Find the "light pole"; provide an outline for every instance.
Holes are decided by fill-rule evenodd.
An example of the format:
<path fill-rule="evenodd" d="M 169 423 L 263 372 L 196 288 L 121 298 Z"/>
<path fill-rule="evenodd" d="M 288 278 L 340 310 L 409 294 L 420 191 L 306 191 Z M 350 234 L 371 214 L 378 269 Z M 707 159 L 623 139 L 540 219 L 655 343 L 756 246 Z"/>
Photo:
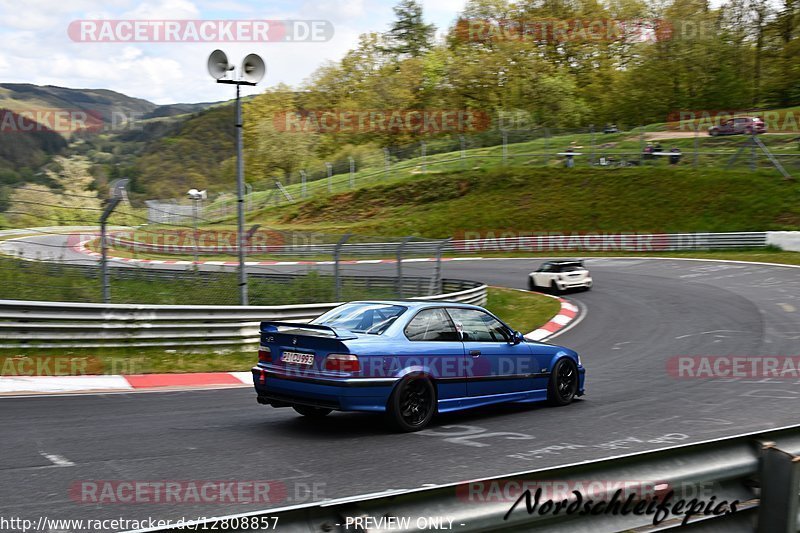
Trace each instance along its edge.
<path fill-rule="evenodd" d="M 237 161 L 237 237 L 240 302 L 243 306 L 248 304 L 247 281 L 245 266 L 244 208 L 244 171 L 242 118 L 240 94 L 240 86 L 245 85 L 254 86 L 262 79 L 266 72 L 266 68 L 262 59 L 257 54 L 250 54 L 245 57 L 239 73 L 240 78 L 226 78 L 227 74 L 236 68 L 229 63 L 226 54 L 220 50 L 215 50 L 208 58 L 208 72 L 219 83 L 236 85 L 236 104 L 235 117 Z"/>

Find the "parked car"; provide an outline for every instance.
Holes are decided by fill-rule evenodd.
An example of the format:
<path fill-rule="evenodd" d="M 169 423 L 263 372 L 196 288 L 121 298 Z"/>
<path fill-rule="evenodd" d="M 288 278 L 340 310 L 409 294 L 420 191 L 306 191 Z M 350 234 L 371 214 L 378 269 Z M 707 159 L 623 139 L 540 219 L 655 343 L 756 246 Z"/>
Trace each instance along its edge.
<path fill-rule="evenodd" d="M 564 347 L 529 340 L 482 307 L 457 303 L 396 300 L 352 302 L 338 306 L 309 323 L 262 322 L 258 363 L 252 370 L 258 402 L 275 407 L 291 407 L 301 415 L 314 418 L 326 416 L 334 410 L 384 413 L 401 431 L 414 431 L 424 428 L 436 414 L 507 402 L 523 403 L 545 401 L 557 406 L 571 403 L 574 397 L 583 395 L 585 370 L 577 353 Z"/>
<path fill-rule="evenodd" d="M 616 124 L 606 124 L 603 130 L 603 134 L 608 134 L 619 133 L 620 131 L 617 126 Z"/>
<path fill-rule="evenodd" d="M 749 135 L 756 134 L 761 134 L 766 132 L 766 125 L 763 120 L 757 117 L 736 117 L 725 121 L 718 125 L 710 127 L 708 131 L 710 136 L 726 135 L 745 134 Z"/>
<path fill-rule="evenodd" d="M 582 260 L 554 260 L 545 262 L 535 271 L 529 273 L 528 287 L 530 291 L 539 290 L 549 290 L 554 293 L 558 293 L 575 288 L 581 288 L 585 290 L 591 289 L 593 282 L 589 272 L 585 267 Z"/>

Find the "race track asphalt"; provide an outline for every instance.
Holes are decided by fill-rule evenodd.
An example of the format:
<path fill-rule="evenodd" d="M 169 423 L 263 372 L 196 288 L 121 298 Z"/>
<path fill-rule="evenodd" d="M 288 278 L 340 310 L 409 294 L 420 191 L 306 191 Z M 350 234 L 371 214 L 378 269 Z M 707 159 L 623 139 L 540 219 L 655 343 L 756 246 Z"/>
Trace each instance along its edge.
<path fill-rule="evenodd" d="M 587 369 L 587 395 L 565 408 L 505 406 L 438 417 L 429 429 L 415 434 L 393 434 L 378 416 L 337 412 L 321 421 L 308 421 L 289 410 L 259 406 L 250 389 L 45 397 L 0 398 L 0 516 L 79 518 L 193 518 L 256 510 L 309 501 L 478 478 L 618 455 L 800 423 L 800 388 L 796 379 L 749 379 L 707 380 L 677 379 L 667 372 L 667 359 L 680 355 L 797 355 L 800 344 L 800 270 L 786 267 L 702 261 L 636 259 L 588 259 L 595 282 L 594 290 L 566 295 L 584 310 L 581 321 L 551 341 L 578 350 Z M 275 480 L 274 502 L 252 504 L 87 504 L 71 498 L 70 487 L 83 480 Z M 498 286 L 525 288 L 526 275 L 540 260 L 447 261 L 444 277 L 480 280 Z M 385 265 L 357 265 L 351 270 L 366 271 L 390 268 Z M 302 270 L 310 267 L 288 267 L 282 270 Z"/>

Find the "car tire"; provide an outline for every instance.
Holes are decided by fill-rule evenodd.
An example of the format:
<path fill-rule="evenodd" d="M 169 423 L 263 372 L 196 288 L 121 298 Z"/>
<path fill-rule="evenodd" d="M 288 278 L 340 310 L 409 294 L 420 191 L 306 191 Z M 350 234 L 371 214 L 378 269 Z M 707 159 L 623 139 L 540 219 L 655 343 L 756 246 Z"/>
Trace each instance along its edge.
<path fill-rule="evenodd" d="M 747 127 L 746 129 L 745 127 L 744 133 L 747 135 L 753 135 L 753 128 L 751 127 Z"/>
<path fill-rule="evenodd" d="M 710 131 L 709 129 L 709 135 L 713 137 L 715 137 L 719 135 L 719 130 L 715 129 L 711 129 Z"/>
<path fill-rule="evenodd" d="M 436 412 L 436 398 L 435 389 L 431 380 L 423 376 L 409 376 L 400 381 L 390 397 L 387 408 L 387 413 L 390 421 L 395 428 L 403 432 L 412 432 L 420 430 L 427 426 Z"/>
<path fill-rule="evenodd" d="M 305 417 L 318 419 L 326 416 L 332 412 L 332 409 L 329 409 L 317 407 L 300 405 L 294 405 L 293 408 L 297 413 Z"/>
<path fill-rule="evenodd" d="M 531 291 L 536 291 L 537 288 L 533 278 L 529 276 L 528 281 L 528 290 Z"/>
<path fill-rule="evenodd" d="M 551 373 L 547 391 L 547 400 L 550 405 L 557 406 L 562 406 L 571 403 L 577 393 L 578 385 L 578 372 L 577 365 L 570 358 L 563 358 L 557 361 Z"/>
<path fill-rule="evenodd" d="M 549 288 L 550 288 L 550 292 L 555 295 L 557 295 L 561 293 L 555 281 L 552 281 Z"/>

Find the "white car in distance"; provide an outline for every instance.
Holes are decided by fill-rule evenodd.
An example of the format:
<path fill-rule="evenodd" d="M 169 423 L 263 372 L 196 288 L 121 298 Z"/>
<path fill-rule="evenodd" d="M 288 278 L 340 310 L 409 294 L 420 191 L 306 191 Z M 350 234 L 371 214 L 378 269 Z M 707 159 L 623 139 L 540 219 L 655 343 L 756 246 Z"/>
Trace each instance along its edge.
<path fill-rule="evenodd" d="M 535 271 L 529 274 L 528 287 L 530 291 L 541 290 L 548 290 L 555 294 L 571 289 L 577 289 L 590 290 L 593 282 L 589 272 L 585 267 L 582 260 L 553 260 L 545 262 Z"/>

